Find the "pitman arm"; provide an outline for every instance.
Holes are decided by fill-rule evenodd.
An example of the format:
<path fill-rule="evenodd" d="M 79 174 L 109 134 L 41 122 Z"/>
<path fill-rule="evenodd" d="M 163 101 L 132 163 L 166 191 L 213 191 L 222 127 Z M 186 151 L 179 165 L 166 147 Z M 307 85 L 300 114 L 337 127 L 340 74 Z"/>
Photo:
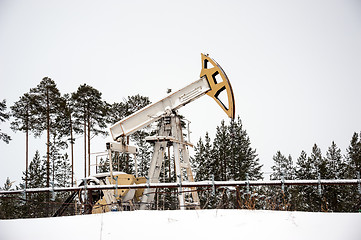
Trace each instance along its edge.
<path fill-rule="evenodd" d="M 201 78 L 185 87 L 177 91 L 157 102 L 147 106 L 141 109 L 129 116 L 119 121 L 110 127 L 110 132 L 114 140 L 118 140 L 120 137 L 127 136 L 156 121 L 162 117 L 169 114 L 174 110 L 178 109 L 187 104 L 206 94 L 214 98 L 219 105 L 227 114 L 230 118 L 234 118 L 234 97 L 230 83 L 222 68 L 212 59 L 205 55 L 202 54 L 202 65 Z M 222 91 L 227 91 L 228 105 L 225 105 L 218 97 Z M 221 76 L 222 80 L 221 82 L 217 82 L 216 78 L 217 74 Z"/>

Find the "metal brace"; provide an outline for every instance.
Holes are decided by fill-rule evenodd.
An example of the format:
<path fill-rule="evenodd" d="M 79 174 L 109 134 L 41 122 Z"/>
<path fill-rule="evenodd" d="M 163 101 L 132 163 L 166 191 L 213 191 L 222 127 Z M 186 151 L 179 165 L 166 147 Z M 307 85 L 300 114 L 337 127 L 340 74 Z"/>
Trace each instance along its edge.
<path fill-rule="evenodd" d="M 54 181 L 52 181 L 51 184 L 51 201 L 55 201 L 55 196 L 54 185 Z"/>
<path fill-rule="evenodd" d="M 249 183 L 249 177 L 247 172 L 246 175 L 246 194 L 249 194 L 250 190 Z"/>
<path fill-rule="evenodd" d="M 86 204 L 88 200 L 87 185 L 87 180 L 85 177 L 84 182 L 84 198 Z"/>
<path fill-rule="evenodd" d="M 358 183 L 358 191 L 360 195 L 361 193 L 361 185 L 360 176 L 360 172 L 357 173 L 357 177 L 358 181 L 357 179 Z"/>
<path fill-rule="evenodd" d="M 182 180 L 180 175 L 177 175 L 177 176 L 179 179 L 179 183 L 178 184 L 180 189 L 182 189 Z M 178 194 L 183 194 L 180 192 L 178 192 Z"/>
<path fill-rule="evenodd" d="M 322 194 L 321 181 L 321 177 L 319 172 L 318 175 L 318 190 L 320 197 Z"/>
<path fill-rule="evenodd" d="M 28 200 L 26 198 L 26 190 L 25 186 L 22 193 L 22 197 L 23 201 L 24 201 Z"/>
<path fill-rule="evenodd" d="M 112 178 L 115 180 L 115 194 L 113 195 L 116 199 L 118 195 L 118 176 Z"/>
<path fill-rule="evenodd" d="M 212 179 L 212 190 L 214 196 L 216 194 L 215 183 L 214 179 L 214 175 L 213 174 L 211 175 Z"/>
<path fill-rule="evenodd" d="M 148 190 L 149 193 L 150 184 L 150 180 L 149 177 L 146 176 L 145 179 L 146 177 L 146 183 Z"/>

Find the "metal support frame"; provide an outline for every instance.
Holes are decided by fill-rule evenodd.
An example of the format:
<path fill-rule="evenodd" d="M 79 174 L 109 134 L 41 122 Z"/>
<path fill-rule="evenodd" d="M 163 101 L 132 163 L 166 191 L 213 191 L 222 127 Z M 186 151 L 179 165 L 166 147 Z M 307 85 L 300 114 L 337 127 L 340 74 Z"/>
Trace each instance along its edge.
<path fill-rule="evenodd" d="M 176 181 L 178 185 L 178 198 L 180 209 L 185 210 L 187 205 L 185 200 L 184 187 L 181 185 L 185 178 L 184 173 L 186 173 L 186 177 L 189 182 L 194 182 L 194 180 L 190 164 L 187 144 L 184 140 L 180 119 L 174 112 L 161 120 L 158 136 L 147 139 L 153 141 L 154 141 L 154 153 L 151 162 L 148 177 L 149 184 L 154 183 L 159 183 L 159 177 L 163 162 L 164 162 L 164 153 L 166 148 L 169 144 L 173 146 Z M 148 208 L 150 203 L 154 201 L 154 195 L 147 187 L 144 192 L 141 202 L 140 210 L 144 210 Z M 193 204 L 196 209 L 200 209 L 199 204 L 199 198 L 195 187 L 191 187 Z M 169 117 L 171 118 L 169 122 Z"/>

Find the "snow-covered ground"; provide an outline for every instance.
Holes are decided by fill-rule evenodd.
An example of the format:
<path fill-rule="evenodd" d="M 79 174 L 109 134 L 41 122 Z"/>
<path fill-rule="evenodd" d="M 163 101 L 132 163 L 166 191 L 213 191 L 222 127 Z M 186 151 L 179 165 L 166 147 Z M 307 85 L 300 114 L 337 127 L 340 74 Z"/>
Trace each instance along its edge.
<path fill-rule="evenodd" d="M 259 239 L 265 240 L 270 239 L 324 239 L 361 240 L 361 213 L 317 213 L 274 211 L 244 210 L 190 210 L 186 211 L 172 210 L 170 211 L 147 211 L 113 212 L 104 214 L 53 218 L 5 220 L 0 220 L 0 240 L 25 239 L 43 240 L 56 239 L 66 240 L 75 239 L 89 240 L 96 239 L 168 239 L 248 239 L 252 240 Z"/>

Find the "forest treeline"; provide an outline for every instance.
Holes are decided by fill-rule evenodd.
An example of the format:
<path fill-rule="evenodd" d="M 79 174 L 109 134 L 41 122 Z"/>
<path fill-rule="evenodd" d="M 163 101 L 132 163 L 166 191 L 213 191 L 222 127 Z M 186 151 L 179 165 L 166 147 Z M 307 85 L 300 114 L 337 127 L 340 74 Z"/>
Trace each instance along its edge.
<path fill-rule="evenodd" d="M 15 132 L 23 132 L 25 136 L 25 170 L 22 178 L 23 182 L 14 187 L 19 189 L 55 186 L 62 187 L 76 184 L 73 171 L 74 159 L 74 147 L 76 136 L 83 138 L 84 168 L 84 177 L 88 176 L 90 172 L 91 140 L 96 135 L 107 135 L 107 126 L 131 114 L 149 104 L 149 98 L 138 95 L 129 96 L 120 102 L 108 103 L 102 98 L 102 93 L 93 87 L 86 84 L 81 84 L 75 92 L 61 94 L 54 80 L 48 77 L 44 77 L 39 84 L 25 93 L 7 110 L 5 99 L 0 102 L 0 122 L 10 121 L 10 127 Z M 24 209 L 25 204 L 17 203 L 14 213 L 14 208 L 8 207 L 9 199 L 0 199 L 0 218 L 19 217 L 32 217 L 47 216 L 52 214 L 45 208 L 39 209 L 40 202 L 50 202 L 49 194 L 26 195 L 27 209 L 32 209 L 33 215 Z M 28 150 L 32 139 L 45 135 L 44 149 L 37 150 L 31 161 Z M 9 144 L 12 138 L 9 133 L 4 133 L 0 128 L 0 139 Z M 2 189 L 6 190 L 13 188 L 11 180 L 7 179 Z M 136 140 L 142 153 L 143 148 L 151 149 L 146 143 Z M 143 132 L 141 131 L 130 138 L 137 140 Z M 55 201 L 61 202 L 65 198 L 60 193 Z M 41 152 L 46 152 L 42 156 Z"/>
<path fill-rule="evenodd" d="M 76 91 L 72 93 L 61 94 L 54 80 L 45 76 L 38 85 L 22 95 L 10 108 L 10 112 L 6 112 L 6 100 L 1 101 L 1 122 L 10 121 L 11 129 L 16 132 L 21 132 L 25 133 L 26 144 L 25 149 L 26 154 L 25 187 L 27 187 L 27 177 L 29 162 L 28 149 L 30 140 L 29 135 L 32 134 L 35 138 L 46 134 L 45 152 L 46 166 L 46 186 L 50 186 L 50 181 L 55 181 L 57 185 L 64 185 L 64 183 L 58 184 L 54 177 L 57 161 L 66 162 L 68 158 L 71 158 L 72 166 L 74 155 L 73 146 L 75 142 L 75 135 L 83 136 L 84 150 L 84 177 L 89 176 L 90 168 L 91 140 L 94 136 L 101 135 L 107 135 L 107 126 L 129 115 L 150 103 L 149 98 L 138 95 L 130 96 L 122 102 L 110 104 L 102 99 L 102 93 L 98 90 L 86 84 L 80 85 Z M 8 134 L 1 132 L 1 139 L 7 143 L 12 140 Z M 70 149 L 68 152 L 64 153 L 64 149 Z"/>
<path fill-rule="evenodd" d="M 26 168 L 23 174 L 22 183 L 14 187 L 18 189 L 47 187 L 52 185 L 62 187 L 76 184 L 73 178 L 74 148 L 75 138 L 82 137 L 83 145 L 84 177 L 90 173 L 91 140 L 94 136 L 107 134 L 106 126 L 119 120 L 150 104 L 149 98 L 139 95 L 129 96 L 121 102 L 111 104 L 102 99 L 102 92 L 86 84 L 80 85 L 74 93 L 61 94 L 54 80 L 44 77 L 39 84 L 22 95 L 7 111 L 6 100 L 0 101 L 0 122 L 10 121 L 11 129 L 16 132 L 23 132 L 25 136 Z M 263 187 L 200 189 L 199 194 L 202 208 L 235 208 L 313 211 L 335 211 L 352 212 L 361 210 L 360 191 L 357 186 L 324 186 L 320 189 L 316 186 L 287 186 L 282 189 L 278 187 Z M 251 147 L 251 141 L 239 117 L 227 123 L 223 121 L 217 127 L 213 141 L 207 134 L 197 142 L 192 160 L 192 166 L 196 181 L 209 180 L 258 180 L 263 179 L 262 167 L 255 149 Z M 333 141 L 324 157 L 316 143 L 308 155 L 304 150 L 295 161 L 290 155 L 286 156 L 279 151 L 274 155 L 271 179 L 344 179 L 357 178 L 361 168 L 361 134 L 354 133 L 344 156 Z M 51 216 L 59 204 L 67 198 L 67 193 L 58 193 L 54 196 L 42 193 L 36 193 L 23 196 L 0 198 L 0 218 L 40 217 Z M 137 158 L 139 176 L 146 176 L 152 154 L 152 146 L 144 140 L 145 136 L 152 134 L 148 128 L 132 135 L 131 139 L 139 148 Z M 177 194 L 171 189 L 158 190 L 154 209 L 177 209 Z M 113 170 L 134 174 L 134 160 L 125 154 L 113 153 Z M 175 177 L 172 156 L 167 155 L 160 175 L 161 181 L 175 181 Z M 30 134 L 34 137 L 46 136 L 45 148 L 38 151 L 29 161 L 28 148 L 31 142 Z M 99 173 L 109 171 L 109 158 L 100 159 Z M 11 140 L 10 135 L 0 130 L 0 139 L 8 144 Z M 1 189 L 6 190 L 14 188 L 9 177 Z M 68 210 L 69 215 L 76 213 L 76 205 Z M 41 151 L 46 153 L 41 156 Z"/>
<path fill-rule="evenodd" d="M 214 191 L 205 191 L 200 193 L 201 205 L 205 208 L 233 208 L 260 209 L 310 211 L 357 212 L 361 211 L 361 186 L 341 186 L 337 185 L 331 186 L 321 186 L 321 189 L 317 186 L 298 186 L 268 187 L 218 188 Z M 236 121 L 232 121 L 227 125 L 223 122 L 217 127 L 215 139 L 211 140 L 208 134 L 198 141 L 193 162 L 195 166 L 196 177 L 197 181 L 206 180 L 258 180 L 263 179 L 256 150 L 251 148 L 250 140 L 242 125 L 240 118 Z M 342 154 L 336 143 L 332 141 L 324 156 L 318 145 L 314 144 L 309 155 L 303 149 L 295 161 L 291 155 L 286 156 L 279 151 L 273 156 L 272 172 L 270 176 L 270 180 L 306 180 L 329 179 L 360 179 L 361 165 L 361 134 L 355 132 L 350 140 L 350 144 L 346 150 L 346 154 Z"/>

